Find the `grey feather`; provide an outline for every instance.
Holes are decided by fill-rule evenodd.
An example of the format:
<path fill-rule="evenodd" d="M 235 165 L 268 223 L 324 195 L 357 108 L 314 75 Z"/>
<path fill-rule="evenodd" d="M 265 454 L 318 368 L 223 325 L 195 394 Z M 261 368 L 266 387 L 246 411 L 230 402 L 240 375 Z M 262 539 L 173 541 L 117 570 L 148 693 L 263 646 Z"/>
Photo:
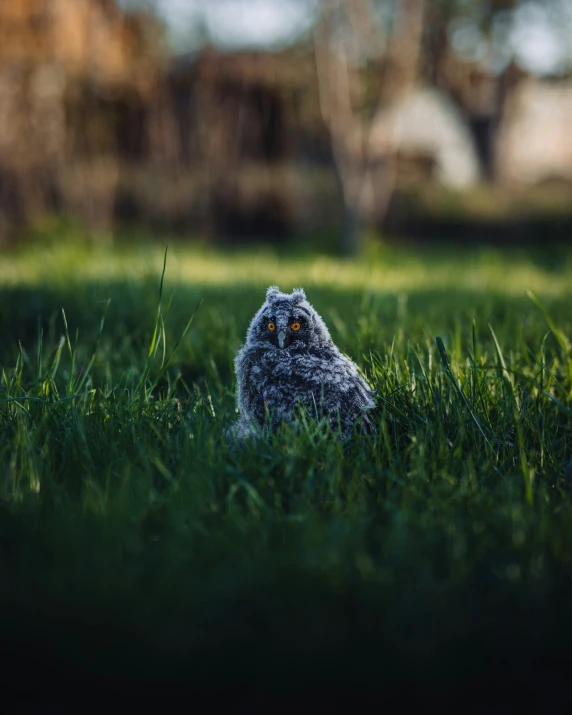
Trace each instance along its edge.
<path fill-rule="evenodd" d="M 291 294 L 281 293 L 277 286 L 269 286 L 266 295 L 266 300 L 253 318 L 247 331 L 246 343 L 239 351 L 235 359 L 235 369 L 237 380 L 237 401 L 240 417 L 230 430 L 230 435 L 240 439 L 262 433 L 267 429 L 274 430 L 282 423 L 296 424 L 302 410 L 311 418 L 328 423 L 336 431 L 341 428 L 341 437 L 347 440 L 352 434 L 357 422 L 366 430 L 374 426 L 366 413 L 375 406 L 372 389 L 359 373 L 355 364 L 336 347 L 323 320 L 308 301 L 303 289 L 294 289 Z"/>

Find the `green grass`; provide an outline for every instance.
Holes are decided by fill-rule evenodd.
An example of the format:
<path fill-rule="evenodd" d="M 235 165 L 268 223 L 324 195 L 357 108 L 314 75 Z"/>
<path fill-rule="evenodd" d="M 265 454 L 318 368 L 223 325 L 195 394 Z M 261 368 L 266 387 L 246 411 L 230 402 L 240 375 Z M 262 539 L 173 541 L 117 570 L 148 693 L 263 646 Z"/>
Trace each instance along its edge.
<path fill-rule="evenodd" d="M 572 589 L 572 505 L 566 485 L 572 470 L 572 262 L 567 254 L 557 263 L 515 252 L 411 253 L 373 247 L 364 261 L 346 262 L 301 251 L 294 256 L 259 250 L 221 254 L 177 246 L 169 251 L 163 284 L 163 247 L 100 249 L 37 246 L 0 257 L 0 601 L 3 637 L 13 651 L 13 671 L 33 673 L 53 687 L 62 678 L 91 679 L 141 692 L 202 684 L 240 687 L 243 695 L 264 687 L 351 687 L 445 698 L 466 685 L 486 699 L 483 683 L 503 682 L 516 697 L 534 693 L 543 676 L 567 670 Z M 358 363 L 379 393 L 376 438 L 358 437 L 345 453 L 335 440 L 324 440 L 312 425 L 298 436 L 286 428 L 272 440 L 237 448 L 226 445 L 222 432 L 236 414 L 232 360 L 269 283 L 284 290 L 301 285 L 328 325 L 336 343 Z"/>

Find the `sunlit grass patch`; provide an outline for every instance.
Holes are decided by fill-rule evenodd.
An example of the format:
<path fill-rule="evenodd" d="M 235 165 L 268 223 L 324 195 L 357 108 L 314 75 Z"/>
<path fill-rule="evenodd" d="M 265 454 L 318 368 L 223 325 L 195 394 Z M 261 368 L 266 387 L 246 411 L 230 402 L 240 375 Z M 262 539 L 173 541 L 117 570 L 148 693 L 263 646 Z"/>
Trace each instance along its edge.
<path fill-rule="evenodd" d="M 360 290 L 384 294 L 403 291 L 462 289 L 485 293 L 492 292 L 501 295 L 519 295 L 527 289 L 549 296 L 557 296 L 569 291 L 572 278 L 572 258 L 564 256 L 557 267 L 545 265 L 523 250 L 500 251 L 489 248 L 432 251 L 418 247 L 405 251 L 370 242 L 367 255 L 363 259 L 348 260 L 307 252 L 286 252 L 263 247 L 224 252 L 178 242 L 170 246 L 169 282 L 213 287 L 267 285 L 274 282 L 287 289 L 296 286 L 334 288 L 338 290 Z M 159 281 L 165 244 L 157 242 L 140 246 L 126 245 L 113 249 L 65 241 L 44 246 L 40 244 L 2 257 L 0 264 L 0 285 L 35 285 L 56 286 L 65 283 L 137 282 Z"/>

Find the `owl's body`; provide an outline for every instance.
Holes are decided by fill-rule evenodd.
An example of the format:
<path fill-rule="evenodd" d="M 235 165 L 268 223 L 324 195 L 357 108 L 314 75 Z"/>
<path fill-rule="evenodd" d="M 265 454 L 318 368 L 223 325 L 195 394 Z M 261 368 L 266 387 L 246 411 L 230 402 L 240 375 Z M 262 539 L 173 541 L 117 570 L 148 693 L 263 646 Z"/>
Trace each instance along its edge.
<path fill-rule="evenodd" d="M 303 290 L 294 290 L 291 295 L 282 293 L 275 287 L 270 287 L 267 292 L 266 301 L 254 317 L 248 329 L 246 343 L 239 352 L 235 361 L 238 389 L 238 405 L 240 417 L 233 431 L 239 438 L 247 437 L 261 428 L 275 429 L 283 422 L 293 424 L 300 417 L 300 408 L 311 418 L 328 422 L 336 432 L 340 428 L 343 439 L 350 436 L 357 421 L 367 426 L 370 422 L 366 412 L 375 406 L 372 390 L 359 373 L 354 363 L 340 352 L 333 342 L 323 321 L 307 300 Z"/>

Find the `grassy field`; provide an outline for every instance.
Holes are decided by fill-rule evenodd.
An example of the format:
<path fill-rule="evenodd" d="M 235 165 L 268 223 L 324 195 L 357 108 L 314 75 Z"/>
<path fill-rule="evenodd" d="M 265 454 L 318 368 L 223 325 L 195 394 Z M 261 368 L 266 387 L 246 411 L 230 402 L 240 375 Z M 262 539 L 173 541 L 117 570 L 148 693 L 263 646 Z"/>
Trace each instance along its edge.
<path fill-rule="evenodd" d="M 524 700 L 548 708 L 567 696 L 572 612 L 572 503 L 567 486 L 572 474 L 572 254 L 530 256 L 519 252 L 467 251 L 460 254 L 370 247 L 366 260 L 351 262 L 301 251 L 292 256 L 258 249 L 224 254 L 175 245 L 169 248 L 159 304 L 164 246 L 94 249 L 52 244 L 0 255 L 0 639 L 11 654 L 9 675 L 27 675 L 40 696 L 58 692 L 62 699 L 70 681 L 80 681 L 93 692 L 156 693 L 212 688 L 213 697 L 232 688 L 236 707 L 264 711 L 264 691 L 296 692 L 321 691 L 322 706 L 343 691 L 355 697 L 377 690 L 383 703 L 393 695 L 431 707 Z M 268 285 L 301 286 L 326 322 L 336 343 L 358 363 L 378 393 L 377 437 L 358 437 L 346 452 L 335 440 L 324 440 L 312 426 L 298 436 L 286 428 L 271 440 L 240 447 L 227 446 L 222 432 L 236 414 L 232 360 Z M 501 685 L 505 700 L 493 693 Z"/>

